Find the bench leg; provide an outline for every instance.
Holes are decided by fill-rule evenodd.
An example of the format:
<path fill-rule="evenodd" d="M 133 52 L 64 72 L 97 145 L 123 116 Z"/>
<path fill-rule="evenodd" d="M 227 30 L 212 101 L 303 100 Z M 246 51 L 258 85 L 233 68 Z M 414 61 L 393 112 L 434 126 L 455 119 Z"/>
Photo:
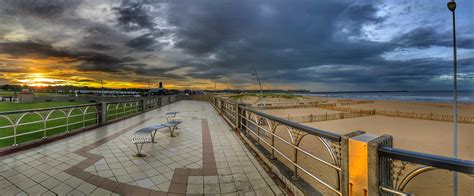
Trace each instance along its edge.
<path fill-rule="evenodd" d="M 149 133 L 151 134 L 152 143 L 158 143 L 156 142 L 155 142 L 155 138 L 157 130 L 156 129 L 153 133 Z"/>
<path fill-rule="evenodd" d="M 146 155 L 141 153 L 143 145 L 144 145 L 144 143 L 138 144 L 139 143 L 135 144 L 137 149 L 137 154 L 132 155 L 135 157 L 145 157 Z M 139 146 L 140 144 L 140 148 Z"/>
<path fill-rule="evenodd" d="M 170 132 L 170 136 L 172 137 L 176 137 L 174 135 L 174 127 L 170 126 L 169 128 Z"/>

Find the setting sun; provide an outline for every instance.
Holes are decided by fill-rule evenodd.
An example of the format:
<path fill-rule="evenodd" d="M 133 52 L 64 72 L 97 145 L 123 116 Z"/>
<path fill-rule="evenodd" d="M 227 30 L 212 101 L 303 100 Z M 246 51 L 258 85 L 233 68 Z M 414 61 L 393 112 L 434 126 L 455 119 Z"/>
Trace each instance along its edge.
<path fill-rule="evenodd" d="M 42 74 L 38 73 L 27 75 L 25 79 L 18 80 L 21 84 L 25 84 L 31 86 L 57 86 L 59 83 L 65 81 L 60 79 L 55 79 L 46 77 Z"/>

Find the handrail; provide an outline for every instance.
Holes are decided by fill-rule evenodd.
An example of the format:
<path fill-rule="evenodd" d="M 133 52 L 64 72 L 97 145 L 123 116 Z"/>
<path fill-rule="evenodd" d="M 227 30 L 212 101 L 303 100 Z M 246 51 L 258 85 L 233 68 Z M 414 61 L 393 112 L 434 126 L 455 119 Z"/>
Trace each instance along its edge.
<path fill-rule="evenodd" d="M 116 104 L 125 103 L 134 102 L 142 100 L 143 99 L 132 99 L 128 100 L 122 101 L 106 102 L 108 104 Z"/>
<path fill-rule="evenodd" d="M 474 174 L 474 162 L 472 161 L 459 159 L 448 157 L 417 152 L 399 149 L 387 147 L 382 147 L 378 149 L 379 155 L 385 157 L 403 161 L 435 167 L 437 168 L 460 172 L 468 174 Z"/>
<path fill-rule="evenodd" d="M 81 107 L 93 106 L 100 105 L 100 103 L 95 103 L 91 104 L 82 104 L 67 106 L 52 107 L 46 108 L 28 109 L 24 110 L 6 111 L 0 112 L 0 115 L 5 115 L 22 113 L 33 112 L 47 111 L 52 110 L 65 109 Z"/>
<path fill-rule="evenodd" d="M 146 101 L 151 100 L 155 100 L 159 98 L 170 97 L 176 97 L 176 95 L 166 95 L 164 96 L 147 97 L 138 97 L 126 100 L 120 101 L 107 102 L 107 104 L 115 104 L 131 102 L 136 101 L 142 101 L 140 100 Z"/>
<path fill-rule="evenodd" d="M 341 135 L 334 133 L 325 131 L 293 122 L 289 121 L 285 119 L 281 118 L 271 115 L 252 109 L 248 107 L 242 107 L 246 110 L 252 112 L 269 119 L 273 121 L 275 121 L 285 125 L 288 126 L 296 128 L 296 129 L 304 131 L 312 135 L 314 135 L 322 137 L 326 139 L 338 142 L 342 141 L 341 140 Z"/>
<path fill-rule="evenodd" d="M 55 107 L 10 111 L 0 112 L 0 119 L 7 121 L 6 125 L 0 126 L 0 129 L 8 129 L 12 134 L 8 133 L 0 138 L 0 140 L 10 139 L 1 144 L 0 148 L 11 143 L 14 147 L 21 143 L 38 139 L 41 137 L 38 133 L 43 133 L 41 138 L 46 139 L 51 135 L 66 132 L 81 130 L 99 126 L 140 113 L 146 112 L 150 109 L 160 107 L 174 102 L 180 100 L 181 96 L 171 96 L 131 99 L 123 101 L 107 102 L 94 103 Z M 17 140 L 17 137 L 34 134 L 39 137 L 25 140 L 23 139 Z M 35 115 L 42 119 L 25 121 L 24 118 L 29 115 Z M 165 101 L 159 104 L 149 105 L 152 107 L 144 108 L 150 102 L 157 102 L 165 97 Z M 65 120 L 64 125 L 62 121 L 59 126 L 50 122 Z M 55 116 L 50 116 L 57 111 L 60 113 L 61 117 Z M 25 128 L 23 127 L 35 125 L 33 128 L 29 127 Z M 51 130 L 58 130 L 54 132 L 48 132 Z M 89 108 L 94 108 L 94 110 L 89 110 Z"/>

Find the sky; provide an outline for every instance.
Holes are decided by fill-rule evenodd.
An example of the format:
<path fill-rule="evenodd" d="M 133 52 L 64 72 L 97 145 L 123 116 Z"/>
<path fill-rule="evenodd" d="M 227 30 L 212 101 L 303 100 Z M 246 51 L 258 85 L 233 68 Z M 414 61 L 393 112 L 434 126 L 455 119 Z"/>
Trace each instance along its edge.
<path fill-rule="evenodd" d="M 100 87 L 102 81 L 105 87 L 116 88 L 137 87 L 141 88 L 156 87 L 161 80 L 167 88 L 190 89 L 220 89 L 229 88 L 258 89 L 254 68 L 258 72 L 265 89 L 305 89 L 315 91 L 400 90 L 448 90 L 452 88 L 453 73 L 452 52 L 452 16 L 446 5 L 447 1 L 435 0 L 327 0 L 166 0 L 129 0 L 125 1 L 111 0 L 0 0 L 0 84 L 59 85 L 68 85 Z M 473 0 L 458 0 L 456 12 L 458 57 L 458 81 L 460 89 L 474 89 L 474 4 Z"/>

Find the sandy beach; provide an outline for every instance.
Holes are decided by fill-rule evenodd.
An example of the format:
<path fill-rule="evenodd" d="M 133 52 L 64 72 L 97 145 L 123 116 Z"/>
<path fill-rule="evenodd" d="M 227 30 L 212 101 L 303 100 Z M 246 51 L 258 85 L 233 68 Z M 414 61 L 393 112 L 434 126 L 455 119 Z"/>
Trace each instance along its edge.
<path fill-rule="evenodd" d="M 406 112 L 434 113 L 441 114 L 447 114 L 451 115 L 453 112 L 453 107 L 451 103 L 445 103 L 423 102 L 408 102 L 386 101 L 375 101 L 371 104 L 360 104 L 347 106 L 356 109 L 365 109 L 374 110 L 372 109 L 381 110 L 389 110 L 394 111 L 396 110 Z M 458 105 L 458 115 L 474 116 L 474 104 L 462 103 Z"/>
<path fill-rule="evenodd" d="M 440 121 L 373 115 L 360 117 L 316 122 L 301 123 L 302 124 L 334 133 L 343 134 L 358 130 L 364 131 L 369 134 L 378 135 L 388 134 L 393 136 L 394 147 L 414 151 L 451 157 L 453 149 L 453 123 Z M 333 103 L 341 107 L 357 109 L 425 113 L 430 113 L 448 115 L 452 115 L 452 104 L 446 103 L 408 102 L 386 101 L 373 101 L 373 103 L 359 104 L 340 104 L 345 101 L 334 99 L 327 99 L 307 97 L 294 100 L 285 100 L 289 102 L 308 102 L 325 100 L 326 103 Z M 420 195 L 452 195 L 452 172 L 441 170 L 435 170 L 423 174 L 414 179 L 405 190 Z M 459 159 L 474 160 L 474 124 L 466 123 L 459 123 L 458 127 L 459 133 L 458 139 Z M 287 119 L 292 116 L 299 116 L 341 113 L 338 111 L 314 107 L 296 108 L 288 108 L 279 109 L 266 109 L 266 113 L 279 117 Z M 302 164 L 307 165 L 307 170 L 317 174 L 317 176 L 336 185 L 335 171 L 329 167 L 313 160 L 302 152 L 298 159 Z M 301 147 L 318 156 L 322 157 L 326 160 L 330 159 L 326 152 L 316 150 L 324 148 L 315 136 L 311 138 L 306 138 L 301 141 Z M 474 195 L 474 176 L 459 174 L 459 195 Z M 460 104 L 458 109 L 459 115 L 468 116 L 474 116 L 474 104 Z M 325 194 L 331 195 L 332 193 L 308 176 L 303 174 L 303 178 L 310 182 Z M 283 149 L 283 153 L 288 157 L 292 157 L 292 149 L 282 142 L 277 141 L 276 146 Z M 286 140 L 290 140 L 285 128 L 279 126 L 277 134 Z M 265 98 L 264 104 L 271 105 L 277 103 L 282 105 L 283 99 L 276 102 Z M 409 164 L 404 172 L 408 172 L 420 166 Z M 256 103 L 258 99 L 249 99 L 252 103 Z M 288 161 L 286 165 L 292 165 Z"/>

